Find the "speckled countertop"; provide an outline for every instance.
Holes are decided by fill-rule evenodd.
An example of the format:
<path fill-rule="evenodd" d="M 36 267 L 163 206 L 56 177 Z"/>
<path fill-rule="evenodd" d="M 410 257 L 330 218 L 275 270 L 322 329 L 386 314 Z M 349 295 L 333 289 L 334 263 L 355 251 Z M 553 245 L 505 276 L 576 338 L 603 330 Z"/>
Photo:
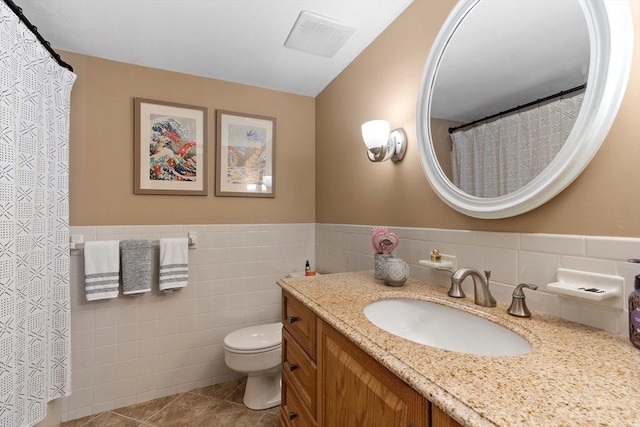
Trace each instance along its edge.
<path fill-rule="evenodd" d="M 532 318 L 522 319 L 506 314 L 507 305 L 498 303 L 497 307 L 485 308 L 474 305 L 472 296 L 464 299 L 453 299 L 446 296 L 446 289 L 411 279 L 402 287 L 389 287 L 374 279 L 372 271 L 278 280 L 279 285 L 308 306 L 318 316 L 348 337 L 362 349 L 463 425 L 472 427 L 495 426 L 509 427 L 518 426 L 640 426 L 640 352 L 626 340 L 597 329 L 535 313 Z M 428 300 L 464 309 L 513 330 L 528 340 L 532 347 L 530 352 L 521 356 L 497 357 L 478 356 L 453 352 L 419 344 L 395 336 L 380 329 L 368 321 L 363 313 L 363 307 L 370 302 L 382 299 L 407 297 Z"/>

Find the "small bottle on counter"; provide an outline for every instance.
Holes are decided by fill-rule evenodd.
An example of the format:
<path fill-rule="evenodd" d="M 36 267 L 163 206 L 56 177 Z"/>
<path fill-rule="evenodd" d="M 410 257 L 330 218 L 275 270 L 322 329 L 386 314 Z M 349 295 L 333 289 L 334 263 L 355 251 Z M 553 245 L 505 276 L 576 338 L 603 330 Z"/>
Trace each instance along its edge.
<path fill-rule="evenodd" d="M 635 346 L 640 349 L 640 274 L 635 276 L 634 287 L 634 291 L 629 296 L 629 335 L 631 343 Z"/>
<path fill-rule="evenodd" d="M 309 261 L 307 259 L 305 266 L 305 276 L 313 276 L 317 273 L 315 271 L 311 270 Z"/>

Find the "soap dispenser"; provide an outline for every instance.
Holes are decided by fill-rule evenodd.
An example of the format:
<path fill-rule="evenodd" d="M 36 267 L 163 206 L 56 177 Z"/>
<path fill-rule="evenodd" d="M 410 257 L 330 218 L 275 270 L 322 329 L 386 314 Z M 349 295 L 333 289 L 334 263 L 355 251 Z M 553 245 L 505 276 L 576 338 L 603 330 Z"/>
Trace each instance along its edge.
<path fill-rule="evenodd" d="M 640 274 L 635 276 L 634 287 L 634 291 L 629 296 L 629 335 L 631 343 L 635 346 L 640 349 Z"/>

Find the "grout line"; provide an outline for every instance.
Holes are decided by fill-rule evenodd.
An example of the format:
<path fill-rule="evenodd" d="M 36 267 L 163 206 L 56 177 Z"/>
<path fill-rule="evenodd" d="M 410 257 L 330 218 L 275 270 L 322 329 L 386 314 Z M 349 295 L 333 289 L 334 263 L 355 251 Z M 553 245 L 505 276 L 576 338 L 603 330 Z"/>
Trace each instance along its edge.
<path fill-rule="evenodd" d="M 170 405 L 176 401 L 178 399 L 186 393 L 178 393 L 175 398 L 170 401 L 165 405 L 162 407 L 157 411 L 150 416 L 143 420 L 142 421 L 142 422 L 146 422 L 165 409 Z"/>
<path fill-rule="evenodd" d="M 79 426 L 77 427 L 82 427 L 87 425 L 90 422 L 96 419 L 101 415 L 104 413 L 97 413 L 99 414 L 94 414 L 89 416 L 90 418 L 85 422 Z M 70 420 L 63 423 L 62 424 L 68 423 L 74 420 Z"/>
<path fill-rule="evenodd" d="M 102 414 L 110 413 L 119 417 L 123 417 L 123 418 L 135 421 L 140 423 L 144 423 L 144 421 L 136 418 L 131 417 L 121 414 L 117 413 L 112 410 L 111 410 L 100 413 L 99 415 L 104 415 Z"/>
<path fill-rule="evenodd" d="M 246 386 L 246 380 L 242 380 L 238 385 L 238 386 L 231 391 L 224 399 L 230 402 L 233 403 L 235 402 L 231 402 L 229 399 L 237 390 L 243 386 L 247 387 Z"/>

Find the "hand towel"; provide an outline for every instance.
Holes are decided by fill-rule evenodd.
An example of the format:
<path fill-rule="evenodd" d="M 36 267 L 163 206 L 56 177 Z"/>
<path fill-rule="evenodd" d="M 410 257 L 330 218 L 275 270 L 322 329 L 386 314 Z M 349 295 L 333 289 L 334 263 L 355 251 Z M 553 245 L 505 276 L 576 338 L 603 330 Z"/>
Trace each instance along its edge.
<path fill-rule="evenodd" d="M 123 295 L 134 295 L 151 291 L 152 250 L 152 240 L 123 240 L 121 243 L 122 280 Z"/>
<path fill-rule="evenodd" d="M 159 289 L 162 291 L 168 291 L 172 289 L 184 287 L 188 284 L 188 238 L 168 238 L 166 239 L 160 239 L 160 256 L 159 279 Z"/>
<path fill-rule="evenodd" d="M 86 297 L 88 301 L 112 298 L 118 297 L 119 291 L 119 275 L 120 271 L 119 264 L 119 240 L 111 240 L 109 241 L 89 241 L 84 244 L 85 286 Z"/>

